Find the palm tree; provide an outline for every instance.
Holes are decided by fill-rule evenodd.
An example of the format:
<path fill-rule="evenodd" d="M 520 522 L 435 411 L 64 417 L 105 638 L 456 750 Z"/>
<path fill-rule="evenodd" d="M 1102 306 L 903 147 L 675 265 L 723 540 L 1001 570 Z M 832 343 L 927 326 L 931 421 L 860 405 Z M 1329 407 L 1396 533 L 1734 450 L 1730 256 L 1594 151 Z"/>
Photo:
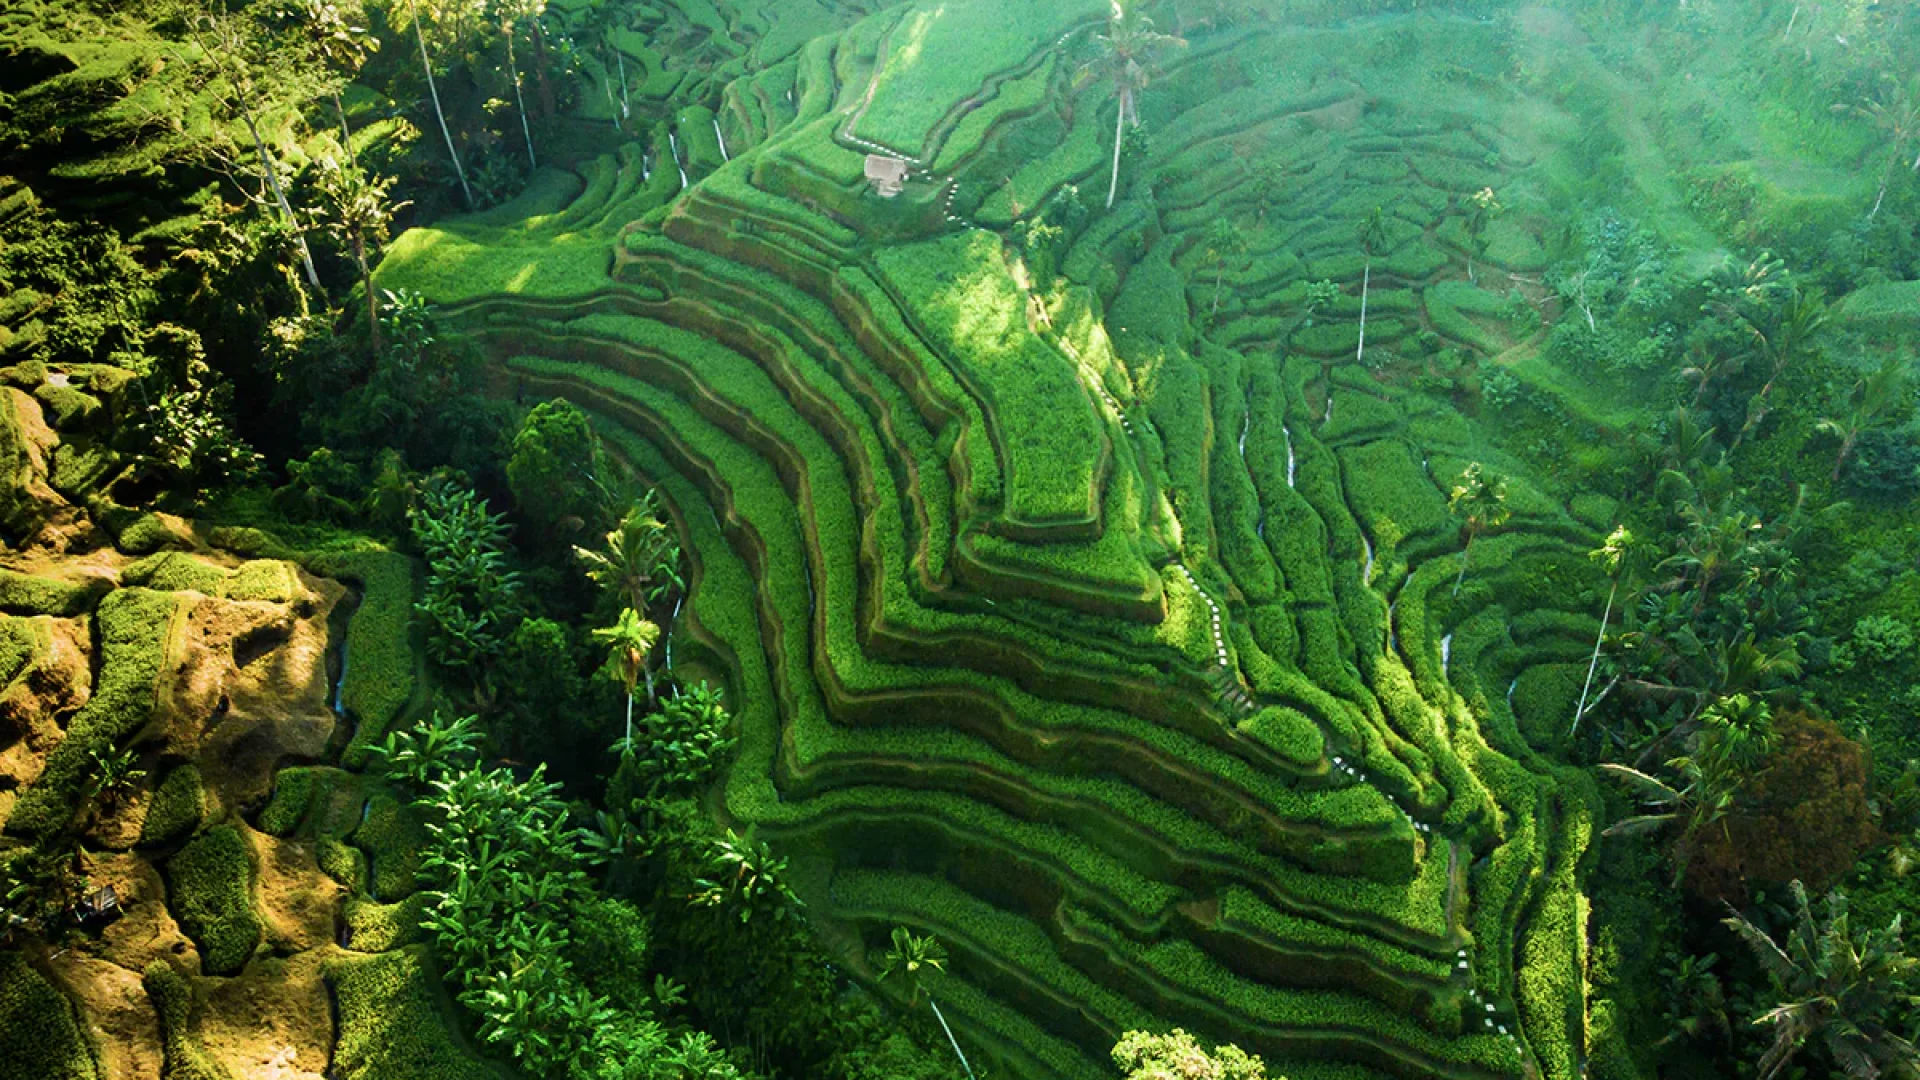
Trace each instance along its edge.
<path fill-rule="evenodd" d="M 1449 510 L 1463 521 L 1467 536 L 1461 567 L 1451 594 L 1457 595 L 1463 582 L 1474 541 L 1484 530 L 1500 527 L 1511 515 L 1506 503 L 1506 479 L 1486 473 L 1480 463 L 1474 462 L 1464 468 L 1449 497 Z"/>
<path fill-rule="evenodd" d="M 470 210 L 474 205 L 473 194 L 450 132 L 433 73 L 417 0 L 406 0 L 408 19 L 415 33 L 421 60 L 438 124 L 466 202 Z"/>
<path fill-rule="evenodd" d="M 372 344 L 377 353 L 381 348 L 380 322 L 375 291 L 372 283 L 368 249 L 385 242 L 393 215 L 409 203 L 390 203 L 388 196 L 395 179 L 391 177 L 373 177 L 353 162 L 343 165 L 326 157 L 320 164 L 318 191 L 327 214 L 324 227 L 348 241 L 361 277 Z"/>
<path fill-rule="evenodd" d="M 524 99 L 521 76 L 518 70 L 514 46 L 516 22 L 536 20 L 545 12 L 546 0 L 496 0 L 496 10 L 500 20 L 501 32 L 505 40 L 508 62 L 524 139 L 529 159 L 530 170 L 537 166 Z"/>
<path fill-rule="evenodd" d="M 1622 581 L 1630 577 L 1640 548 L 1632 534 L 1624 525 L 1615 528 L 1601 547 L 1590 552 L 1589 557 L 1604 567 L 1611 581 L 1610 588 L 1587 674 L 1569 733 L 1570 738 L 1576 733 L 1587 706 L 1587 702 L 1610 617 Z"/>
<path fill-rule="evenodd" d="M 367 54 L 378 49 L 380 43 L 370 35 L 365 25 L 365 13 L 356 3 L 333 0 L 301 0 L 299 15 L 305 26 L 315 53 L 323 62 L 340 71 L 342 80 L 349 81 L 365 61 Z M 343 152 L 352 159 L 351 134 L 340 93 L 340 85 L 336 84 L 329 88 L 341 128 Z"/>
<path fill-rule="evenodd" d="M 1228 258 L 1244 254 L 1248 247 L 1245 235 L 1235 223 L 1226 217 L 1219 217 L 1212 222 L 1205 235 L 1205 250 L 1216 271 L 1215 289 L 1210 312 L 1216 316 L 1222 285 L 1225 265 Z"/>
<path fill-rule="evenodd" d="M 1903 85 L 1889 76 L 1888 87 L 1878 98 L 1854 104 L 1840 104 L 1833 106 L 1834 111 L 1863 117 L 1881 129 L 1886 138 L 1890 156 L 1883 171 L 1878 193 L 1868 220 L 1873 220 L 1881 207 L 1894 164 L 1903 161 L 1908 142 L 1920 137 L 1920 78 L 1916 78 L 1910 85 Z M 1920 173 L 1920 155 L 1916 155 L 1911 170 Z"/>
<path fill-rule="evenodd" d="M 617 527 L 605 535 L 604 550 L 595 551 L 575 546 L 575 555 L 585 564 L 588 577 L 623 598 L 627 605 L 641 612 L 672 590 L 683 586 L 678 567 L 682 552 L 673 531 L 660 516 L 657 494 L 650 491 L 631 506 Z"/>
<path fill-rule="evenodd" d="M 878 975 L 882 982 L 892 979 L 905 983 L 909 994 L 909 1006 L 917 1003 L 922 989 L 921 978 L 926 970 L 943 971 L 947 955 L 945 950 L 934 937 L 915 935 L 904 926 L 896 926 L 891 933 L 891 947 L 883 956 Z M 948 1038 L 968 1077 L 972 1080 L 974 1074 L 937 1004 L 929 993 L 928 1002 Z"/>
<path fill-rule="evenodd" d="M 1770 364 L 1769 378 L 1760 391 L 1749 403 L 1747 416 L 1730 449 L 1737 449 L 1748 435 L 1757 428 L 1769 412 L 1768 397 L 1779 380 L 1793 362 L 1812 352 L 1817 338 L 1831 319 L 1823 292 L 1818 289 L 1803 289 L 1796 285 L 1790 287 L 1782 306 L 1757 312 L 1742 312 L 1741 317 L 1753 339 L 1754 352 Z"/>
<path fill-rule="evenodd" d="M 1759 1063 L 1759 1080 L 1772 1080 L 1781 1075 L 1804 1044 L 1817 1037 L 1839 1067 L 1849 1076 L 1870 1080 L 1886 1075 L 1910 1075 L 1920 1067 L 1920 1050 L 1890 1026 L 1913 1008 L 1920 991 L 1920 961 L 1904 953 L 1901 916 L 1896 915 L 1886 929 L 1855 934 L 1850 926 L 1845 894 L 1836 891 L 1828 895 L 1826 920 L 1816 919 L 1802 883 L 1791 884 L 1797 915 L 1784 947 L 1736 911 L 1724 921 L 1754 952 L 1781 1002 L 1755 1021 L 1774 1025 L 1774 1041 Z"/>
<path fill-rule="evenodd" d="M 1469 280 L 1477 284 L 1474 266 L 1474 254 L 1484 256 L 1486 248 L 1485 232 L 1493 217 L 1502 209 L 1492 188 L 1488 187 L 1475 194 L 1468 203 L 1470 207 L 1465 224 L 1470 240 L 1469 267 Z"/>
<path fill-rule="evenodd" d="M 1110 190 L 1106 206 L 1111 211 L 1117 194 L 1118 175 L 1124 128 L 1129 122 L 1139 126 L 1134 97 L 1150 83 L 1153 55 L 1167 47 L 1186 44 L 1181 39 L 1154 31 L 1152 21 L 1125 6 L 1122 0 L 1113 0 L 1107 33 L 1094 37 L 1104 51 L 1101 56 L 1083 67 L 1082 76 L 1104 74 L 1112 79 L 1116 89 L 1118 108 Z"/>
<path fill-rule="evenodd" d="M 1642 770 L 1610 762 L 1598 766 L 1601 772 L 1630 786 L 1652 812 L 1623 819 L 1606 829 L 1604 835 L 1637 835 L 1680 826 L 1682 847 L 1701 829 L 1726 819 L 1741 788 L 1777 746 L 1769 708 L 1762 699 L 1746 694 L 1734 694 L 1716 699 L 1703 713 L 1688 742 L 1689 752 L 1666 763 L 1682 784 L 1677 787 Z M 1687 860 L 1683 850 L 1674 853 L 1675 883 L 1680 882 Z"/>
<path fill-rule="evenodd" d="M 624 608 L 615 626 L 594 629 L 591 636 L 608 644 L 608 668 L 623 685 L 627 694 L 626 729 L 623 753 L 632 753 L 632 716 L 636 688 L 646 670 L 647 657 L 659 638 L 660 632 L 658 625 L 644 619 L 633 608 Z"/>
<path fill-rule="evenodd" d="M 1371 264 L 1372 257 L 1385 248 L 1387 241 L 1382 207 L 1376 207 L 1364 218 L 1359 230 L 1359 241 L 1364 257 L 1362 301 L 1356 362 L 1363 362 Z"/>
<path fill-rule="evenodd" d="M 1817 425 L 1818 431 L 1836 436 L 1841 440 L 1831 478 L 1836 483 L 1860 436 L 1881 426 L 1892 418 L 1889 414 L 1906 402 L 1908 387 L 1907 361 L 1901 356 L 1889 356 L 1878 370 L 1858 380 L 1849 392 L 1847 413 L 1842 417 L 1821 419 Z"/>

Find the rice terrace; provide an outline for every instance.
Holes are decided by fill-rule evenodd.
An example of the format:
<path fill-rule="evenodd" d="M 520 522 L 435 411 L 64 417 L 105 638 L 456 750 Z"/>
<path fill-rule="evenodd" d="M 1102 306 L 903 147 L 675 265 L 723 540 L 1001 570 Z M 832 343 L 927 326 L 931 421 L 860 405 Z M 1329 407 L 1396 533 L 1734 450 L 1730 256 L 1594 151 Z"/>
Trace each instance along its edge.
<path fill-rule="evenodd" d="M 1263 1080 L 1920 1077 L 1920 967 L 1900 920 L 1920 908 L 1920 420 L 1920 12 L 1907 0 L 1437 0 L 19 0 L 0 21 L 0 669 L 0 1080 L 737 1080 Z"/>

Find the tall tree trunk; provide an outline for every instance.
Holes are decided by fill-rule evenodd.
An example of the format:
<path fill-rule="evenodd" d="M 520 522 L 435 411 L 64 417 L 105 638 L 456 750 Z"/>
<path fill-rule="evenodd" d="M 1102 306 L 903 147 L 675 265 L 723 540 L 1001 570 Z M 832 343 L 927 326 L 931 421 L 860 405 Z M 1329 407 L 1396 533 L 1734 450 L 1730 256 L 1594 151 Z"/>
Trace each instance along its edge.
<path fill-rule="evenodd" d="M 1611 609 L 1616 599 L 1619 582 L 1616 577 L 1610 590 L 1598 636 L 1590 660 L 1590 664 L 1569 733 L 1569 739 L 1576 733 L 1585 712 L 1588 695 L 1590 691 L 1605 633 L 1610 617 Z"/>
<path fill-rule="evenodd" d="M 969 1080 L 974 1080 L 974 1075 L 966 1059 L 942 1013 L 929 993 L 929 1004 L 934 1012 L 949 1040 L 951 1045 L 960 1061 Z"/>
<path fill-rule="evenodd" d="M 1463 553 L 1462 564 L 1453 586 L 1451 595 L 1456 596 L 1462 586 L 1469 564 L 1472 545 L 1476 537 L 1475 533 L 1470 532 Z"/>
<path fill-rule="evenodd" d="M 376 355 L 381 351 L 382 341 L 376 300 L 368 261 L 366 255 L 364 235 L 361 231 L 356 229 L 351 236 L 355 257 L 361 276 L 369 320 L 369 326 L 371 341 Z"/>
<path fill-rule="evenodd" d="M 322 292 L 310 249 L 280 182 L 273 159 L 259 132 L 251 110 L 242 102 L 240 109 L 243 120 L 255 145 L 263 173 L 266 178 L 284 222 L 293 232 L 307 279 L 316 292 Z"/>
<path fill-rule="evenodd" d="M 548 63 L 544 29 L 536 16 L 532 21 L 533 36 L 536 52 L 536 66 L 535 71 L 538 97 L 543 117 L 551 122 L 556 110 L 555 101 L 547 73 Z"/>
<path fill-rule="evenodd" d="M 628 81 L 624 68 L 624 54 L 616 45 L 614 49 L 621 82 L 621 93 L 620 106 L 623 119 L 630 117 L 630 100 L 628 86 Z"/>
<path fill-rule="evenodd" d="M 1854 447 L 1859 433 L 1858 428 L 1848 431 L 1840 447 L 1831 477 L 1832 483 L 1839 483 L 1842 470 Z"/>
<path fill-rule="evenodd" d="M 530 130 L 514 48 L 514 36 L 510 29 L 505 33 L 510 72 L 516 96 L 516 106 L 519 116 L 529 160 L 530 174 L 537 166 Z"/>
<path fill-rule="evenodd" d="M 1116 131 L 1112 165 L 1112 174 L 1106 208 L 1110 211 L 1113 207 L 1117 191 L 1118 174 L 1125 117 L 1124 104 L 1119 108 L 1116 124 Z"/>
<path fill-rule="evenodd" d="M 625 726 L 626 732 L 624 746 L 629 754 L 632 750 L 632 716 L 634 704 L 634 695 L 630 689 L 627 695 Z"/>
<path fill-rule="evenodd" d="M 1358 343 L 1356 358 L 1357 363 L 1363 362 L 1368 301 L 1370 286 L 1370 265 L 1371 259 L 1370 255 L 1366 258 L 1363 270 L 1363 283 L 1362 304 L 1360 316 Z"/>
<path fill-rule="evenodd" d="M 434 108 L 435 115 L 469 209 L 474 207 L 474 198 L 447 123 L 435 80 L 432 74 L 430 60 L 418 11 L 415 0 L 409 0 L 409 8 L 425 74 Z"/>
<path fill-rule="evenodd" d="M 342 134 L 342 148 L 350 164 L 354 159 L 354 153 L 351 143 L 351 135 L 348 121 L 340 94 L 336 89 L 332 95 L 340 125 Z"/>

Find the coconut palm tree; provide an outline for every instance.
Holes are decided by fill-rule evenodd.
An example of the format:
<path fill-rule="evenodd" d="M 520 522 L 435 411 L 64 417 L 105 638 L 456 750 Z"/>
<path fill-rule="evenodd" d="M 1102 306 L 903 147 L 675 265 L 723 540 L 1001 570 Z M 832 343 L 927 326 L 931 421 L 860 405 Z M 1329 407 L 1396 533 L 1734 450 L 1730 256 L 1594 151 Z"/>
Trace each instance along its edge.
<path fill-rule="evenodd" d="M 916 935 L 904 926 L 896 926 L 891 933 L 891 946 L 883 956 L 878 975 L 881 981 L 894 980 L 905 984 L 909 995 L 909 1005 L 916 1004 L 922 991 L 921 978 L 927 970 L 943 971 L 947 953 L 934 937 Z M 928 1002 L 946 1034 L 968 1077 L 972 1080 L 974 1074 L 936 1002 L 928 993 Z"/>
<path fill-rule="evenodd" d="M 1511 514 L 1506 504 L 1507 494 L 1505 479 L 1486 472 L 1480 463 L 1474 462 L 1465 467 L 1450 494 L 1448 505 L 1451 512 L 1463 522 L 1467 536 L 1461 567 L 1452 591 L 1455 596 L 1460 589 L 1467 569 L 1473 543 L 1482 532 L 1503 525 Z"/>
<path fill-rule="evenodd" d="M 422 21 L 418 8 L 418 0 L 406 0 L 406 16 L 415 34 L 422 64 L 438 124 L 466 202 L 469 208 L 474 207 L 474 197 L 448 125 L 433 73 Z"/>
<path fill-rule="evenodd" d="M 1152 21 L 1124 4 L 1122 0 L 1113 0 L 1106 34 L 1095 36 L 1103 54 L 1083 67 L 1082 76 L 1105 75 L 1113 80 L 1117 96 L 1118 108 L 1110 190 L 1106 205 L 1110 211 L 1117 195 L 1118 174 L 1124 129 L 1129 122 L 1138 127 L 1136 97 L 1150 82 L 1154 55 L 1169 47 L 1185 45 L 1182 39 L 1154 31 Z"/>
<path fill-rule="evenodd" d="M 546 0 L 495 0 L 495 13 L 499 20 L 501 33 L 505 41 L 509 68 L 529 162 L 529 170 L 538 167 L 524 100 L 521 76 L 517 64 L 515 49 L 516 23 L 535 22 L 545 12 Z"/>
<path fill-rule="evenodd" d="M 1470 246 L 1468 269 L 1470 281 L 1477 284 L 1474 265 L 1475 254 L 1484 257 L 1486 247 L 1485 232 L 1493 217 L 1502 209 L 1492 188 L 1487 186 L 1470 198 L 1465 226 L 1469 236 Z"/>
<path fill-rule="evenodd" d="M 1885 424 L 1907 400 L 1909 385 L 1906 358 L 1897 355 L 1888 357 L 1879 369 L 1857 381 L 1849 392 L 1846 413 L 1841 417 L 1821 419 L 1817 425 L 1818 430 L 1841 439 L 1831 479 L 1836 483 L 1860 436 Z"/>
<path fill-rule="evenodd" d="M 1364 256 L 1362 300 L 1356 361 L 1363 362 L 1371 264 L 1372 257 L 1385 249 L 1387 242 L 1383 208 L 1375 207 L 1362 222 L 1358 232 L 1360 245 Z"/>
<path fill-rule="evenodd" d="M 395 181 L 393 177 L 374 177 L 350 161 L 344 165 L 325 157 L 320 163 L 318 189 L 325 212 L 324 227 L 348 241 L 362 281 L 372 345 L 377 353 L 382 345 L 377 299 L 371 278 L 368 250 L 385 242 L 393 216 L 409 203 L 389 201 L 389 193 Z"/>
<path fill-rule="evenodd" d="M 1887 86 L 1877 98 L 1853 104 L 1838 104 L 1832 107 L 1835 112 L 1852 114 L 1866 119 L 1880 129 L 1885 136 L 1890 156 L 1883 170 L 1878 193 L 1868 220 L 1873 220 L 1881 207 L 1894 166 L 1903 161 L 1909 143 L 1920 137 L 1920 77 L 1904 85 L 1889 76 Z M 1916 155 L 1910 170 L 1920 173 L 1920 155 Z"/>
<path fill-rule="evenodd" d="M 1920 1068 L 1920 1051 L 1894 1028 L 1904 1013 L 1909 1015 L 1920 995 L 1920 961 L 1904 952 L 1901 917 L 1897 914 L 1885 930 L 1857 933 L 1850 927 L 1846 896 L 1837 891 L 1828 895 L 1826 919 L 1816 918 L 1802 883 L 1791 884 L 1797 916 L 1784 946 L 1737 912 L 1722 921 L 1752 949 L 1782 1002 L 1755 1020 L 1774 1027 L 1774 1041 L 1759 1063 L 1759 1080 L 1772 1080 L 1781 1075 L 1804 1045 L 1816 1039 L 1845 1074 L 1862 1080 L 1911 1075 Z"/>
<path fill-rule="evenodd" d="M 684 585 L 677 567 L 682 553 L 673 530 L 661 517 L 656 493 L 650 491 L 631 506 L 617 527 L 605 535 L 603 550 L 597 551 L 575 546 L 574 553 L 585 566 L 589 578 L 620 596 L 628 606 L 642 612 L 669 592 Z"/>
<path fill-rule="evenodd" d="M 608 645 L 608 668 L 623 685 L 627 694 L 626 725 L 623 753 L 632 753 L 633 704 L 637 686 L 645 672 L 647 657 L 661 635 L 657 625 L 643 618 L 633 608 L 624 608 L 615 626 L 593 629 L 592 636 Z"/>
<path fill-rule="evenodd" d="M 1613 530 L 1601 547 L 1590 552 L 1589 557 L 1604 567 L 1610 579 L 1610 588 L 1587 674 L 1569 733 L 1569 738 L 1575 734 L 1584 715 L 1598 660 L 1616 598 L 1623 581 L 1629 579 L 1638 560 L 1639 546 L 1632 533 L 1623 525 Z"/>
<path fill-rule="evenodd" d="M 1230 258 L 1245 254 L 1248 248 L 1246 237 L 1240 228 L 1229 218 L 1219 217 L 1212 222 L 1205 235 L 1205 250 L 1209 261 L 1213 263 L 1216 273 L 1215 289 L 1210 312 L 1217 316 L 1218 306 L 1226 262 Z"/>

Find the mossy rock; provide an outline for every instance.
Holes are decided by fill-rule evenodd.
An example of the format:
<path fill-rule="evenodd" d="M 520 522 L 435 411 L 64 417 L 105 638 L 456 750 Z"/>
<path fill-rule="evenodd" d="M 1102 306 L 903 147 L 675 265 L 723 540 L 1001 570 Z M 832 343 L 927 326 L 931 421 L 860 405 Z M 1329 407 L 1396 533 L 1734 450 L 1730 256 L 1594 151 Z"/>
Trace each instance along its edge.
<path fill-rule="evenodd" d="M 135 556 L 149 555 L 164 550 L 185 550 L 194 547 L 193 538 L 184 529 L 157 514 L 149 512 L 139 514 L 121 528 L 116 535 L 116 546 L 124 553 Z"/>
<path fill-rule="evenodd" d="M 46 383 L 34 390 L 34 397 L 46 407 L 48 422 L 58 430 L 72 430 L 86 427 L 102 414 L 102 404 L 98 398 L 74 387 Z"/>
<path fill-rule="evenodd" d="M 91 611 L 101 597 L 114 588 L 111 580 L 99 577 L 86 578 L 78 581 L 62 580 L 0 569 L 0 609 L 15 614 L 73 617 Z"/>
<path fill-rule="evenodd" d="M 159 1019 L 164 1055 L 162 1080 L 233 1080 L 230 1073 L 206 1052 L 197 1035 L 195 1017 L 197 1006 L 191 981 L 162 960 L 154 960 L 143 970 L 143 985 Z"/>
<path fill-rule="evenodd" d="M 100 1076 L 72 1004 L 30 964 L 19 950 L 0 953 L 0 1080 L 95 1080 Z"/>
<path fill-rule="evenodd" d="M 123 583 L 163 591 L 195 591 L 218 596 L 229 577 L 227 570 L 180 551 L 165 551 L 144 558 L 128 566 L 121 574 Z"/>
<path fill-rule="evenodd" d="M 316 858 L 319 866 L 324 873 L 352 892 L 361 893 L 367 890 L 369 878 L 369 860 L 365 853 L 358 848 L 334 837 L 320 837 L 316 845 Z"/>
<path fill-rule="evenodd" d="M 189 937 L 201 948 L 203 972 L 216 975 L 237 973 L 244 966 L 261 939 L 262 924 L 251 903 L 253 869 L 247 843 L 235 827 L 223 824 L 203 832 L 166 863 L 170 908 Z"/>
<path fill-rule="evenodd" d="M 296 765 L 276 772 L 269 801 L 256 820 L 256 827 L 269 835 L 284 837 L 292 835 L 305 820 L 312 805 L 316 785 L 314 768 Z"/>
<path fill-rule="evenodd" d="M 431 838 L 421 811 L 403 802 L 389 792 L 381 791 L 369 800 L 365 818 L 352 835 L 353 842 L 368 855 L 371 865 L 371 894 L 377 899 L 388 902 L 400 900 L 418 888 L 422 852 Z"/>
<path fill-rule="evenodd" d="M 414 945 L 373 955 L 347 955 L 328 961 L 324 972 L 338 1004 L 338 1035 L 330 1074 L 348 1080 L 500 1080 L 500 1073 L 472 1050 L 458 1032 L 457 1025 L 425 945 Z"/>
<path fill-rule="evenodd" d="M 432 904 L 432 898 L 427 892 L 420 892 L 390 905 L 362 899 L 352 899 L 345 905 L 344 914 L 349 933 L 346 945 L 356 951 L 369 953 L 384 952 L 427 940 L 419 922 Z"/>
<path fill-rule="evenodd" d="M 166 844 L 190 833 L 201 825 L 205 812 L 203 781 L 197 766 L 190 762 L 178 766 L 169 771 L 154 790 L 142 831 L 140 842 L 144 845 Z"/>
<path fill-rule="evenodd" d="M 223 595 L 232 600 L 290 603 L 304 591 L 292 564 L 277 560 L 253 560 L 238 567 L 226 581 Z"/>

